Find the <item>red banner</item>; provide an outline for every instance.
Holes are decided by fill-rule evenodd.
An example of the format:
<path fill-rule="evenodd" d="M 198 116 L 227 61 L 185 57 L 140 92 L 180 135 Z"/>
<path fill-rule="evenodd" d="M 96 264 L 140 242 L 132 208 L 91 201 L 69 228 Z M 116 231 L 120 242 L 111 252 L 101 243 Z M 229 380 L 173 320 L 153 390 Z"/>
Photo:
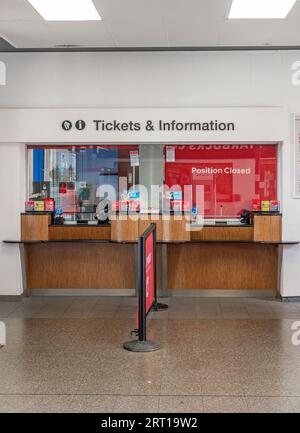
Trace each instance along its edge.
<path fill-rule="evenodd" d="M 174 161 L 168 159 L 166 153 L 165 170 L 165 185 L 171 188 L 177 185 L 182 189 L 183 195 L 183 200 L 192 202 L 192 206 L 196 207 L 196 189 L 198 185 L 202 188 L 204 201 L 201 205 L 204 216 L 216 216 L 220 214 L 231 216 L 238 215 L 242 208 L 251 210 L 252 200 L 277 200 L 277 145 L 212 145 L 174 146 Z M 192 198 L 184 193 L 184 188 L 187 184 L 191 186 Z"/>
<path fill-rule="evenodd" d="M 146 315 L 151 308 L 154 301 L 155 295 L 155 281 L 154 283 L 155 276 L 154 253 L 154 242 L 153 232 L 152 231 L 146 240 L 145 251 L 145 271 L 146 305 Z"/>
<path fill-rule="evenodd" d="M 142 253 L 144 259 L 142 272 L 143 276 L 141 283 L 143 284 L 142 290 L 144 294 L 145 306 L 145 316 L 149 312 L 155 300 L 155 276 L 154 247 L 154 234 L 152 230 L 144 241 L 143 248 L 143 255 Z M 137 306 L 136 325 L 138 330 L 140 327 L 140 322 L 139 324 L 140 316 L 140 299 L 141 294 L 139 293 L 137 300 Z"/>

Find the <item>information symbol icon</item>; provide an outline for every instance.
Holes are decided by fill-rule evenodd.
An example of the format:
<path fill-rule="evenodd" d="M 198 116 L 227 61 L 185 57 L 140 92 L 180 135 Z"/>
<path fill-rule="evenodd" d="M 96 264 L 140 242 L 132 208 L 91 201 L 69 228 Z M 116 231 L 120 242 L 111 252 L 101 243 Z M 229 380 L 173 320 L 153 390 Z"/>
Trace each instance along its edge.
<path fill-rule="evenodd" d="M 78 120 L 75 124 L 75 126 L 77 130 L 81 130 L 85 129 L 86 123 L 82 120 Z"/>
<path fill-rule="evenodd" d="M 72 123 L 70 121 L 66 120 L 64 122 L 63 120 L 62 126 L 63 130 L 68 131 L 72 128 Z"/>

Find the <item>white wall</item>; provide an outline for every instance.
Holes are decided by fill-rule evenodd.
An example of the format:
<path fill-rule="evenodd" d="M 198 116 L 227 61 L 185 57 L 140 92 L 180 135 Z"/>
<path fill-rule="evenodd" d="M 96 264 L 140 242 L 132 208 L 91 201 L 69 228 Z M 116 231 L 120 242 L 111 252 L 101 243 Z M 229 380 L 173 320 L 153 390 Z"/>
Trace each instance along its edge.
<path fill-rule="evenodd" d="M 14 245 L 6 245 L 1 242 L 5 239 L 19 239 L 20 235 L 20 212 L 24 210 L 25 188 L 25 144 L 0 144 L 0 174 L 1 196 L 0 223 L 0 295 L 18 295 L 22 293 L 22 284 L 20 260 L 18 246 Z"/>
<path fill-rule="evenodd" d="M 196 52 L 168 53 L 164 52 L 150 53 L 88 53 L 0 54 L 0 60 L 5 61 L 7 66 L 7 86 L 0 88 L 0 107 L 6 108 L 21 107 L 28 108 L 51 107 L 55 108 L 132 107 L 250 107 L 279 106 L 293 112 L 300 112 L 300 86 L 293 86 L 291 82 L 291 67 L 293 62 L 300 59 L 300 51 L 277 52 L 224 52 L 202 53 Z M 17 176 L 12 182 L 18 197 L 4 192 L 8 205 L 12 212 L 9 221 L 0 211 L 0 241 L 4 237 L 17 237 L 19 200 L 22 195 L 16 186 L 23 171 L 16 173 L 16 165 L 20 169 L 24 162 L 24 156 L 19 146 L 9 145 L 1 149 L 1 184 L 5 176 L 5 184 L 10 184 L 2 171 L 5 170 L 8 177 Z M 300 200 L 291 199 L 291 150 L 292 134 L 290 130 L 286 135 L 282 148 L 282 200 L 284 217 L 283 230 L 285 239 L 300 239 Z M 284 256 L 282 295 L 287 296 L 300 296 L 300 246 L 286 248 Z M 15 251 L 5 248 L 5 255 L 1 244 L 1 269 L 18 269 L 18 261 Z M 12 280 L 7 271 L 1 280 L 1 293 L 14 293 L 19 291 L 20 280 L 18 275 Z M 12 161 L 10 154 L 16 156 L 16 161 Z M 11 165 L 8 171 L 6 162 Z"/>
<path fill-rule="evenodd" d="M 284 96 L 282 78 L 290 72 L 286 64 L 288 55 L 277 52 L 237 52 L 201 53 L 189 52 L 175 53 L 157 52 L 155 53 L 84 53 L 0 54 L 0 58 L 7 63 L 7 87 L 1 89 L 0 106 L 5 107 L 177 107 L 218 106 L 279 106 L 283 104 Z"/>

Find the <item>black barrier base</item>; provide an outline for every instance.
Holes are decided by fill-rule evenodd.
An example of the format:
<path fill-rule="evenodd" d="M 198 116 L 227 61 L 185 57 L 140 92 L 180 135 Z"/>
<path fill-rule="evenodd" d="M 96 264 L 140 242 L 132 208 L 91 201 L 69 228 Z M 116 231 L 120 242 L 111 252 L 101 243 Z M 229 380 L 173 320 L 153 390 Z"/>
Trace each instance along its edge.
<path fill-rule="evenodd" d="M 124 349 L 134 352 L 152 352 L 160 349 L 161 347 L 159 343 L 154 342 L 147 340 L 148 341 L 132 340 L 134 341 L 125 342 L 123 345 Z"/>
<path fill-rule="evenodd" d="M 169 308 L 167 304 L 161 303 L 156 302 L 153 307 L 154 311 L 163 311 L 168 309 Z"/>

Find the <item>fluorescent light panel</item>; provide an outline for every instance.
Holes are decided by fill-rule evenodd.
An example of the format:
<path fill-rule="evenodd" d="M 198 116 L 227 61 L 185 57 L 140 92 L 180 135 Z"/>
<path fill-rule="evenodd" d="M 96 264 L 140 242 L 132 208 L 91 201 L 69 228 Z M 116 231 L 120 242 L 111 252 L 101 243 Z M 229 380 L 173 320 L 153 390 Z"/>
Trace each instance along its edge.
<path fill-rule="evenodd" d="M 286 18 L 288 14 L 293 7 L 297 0 L 232 0 L 232 3 L 228 18 L 231 19 L 282 19 Z"/>
<path fill-rule="evenodd" d="M 92 0 L 28 0 L 33 7 L 45 20 L 50 21 L 89 21 L 102 20 Z"/>

